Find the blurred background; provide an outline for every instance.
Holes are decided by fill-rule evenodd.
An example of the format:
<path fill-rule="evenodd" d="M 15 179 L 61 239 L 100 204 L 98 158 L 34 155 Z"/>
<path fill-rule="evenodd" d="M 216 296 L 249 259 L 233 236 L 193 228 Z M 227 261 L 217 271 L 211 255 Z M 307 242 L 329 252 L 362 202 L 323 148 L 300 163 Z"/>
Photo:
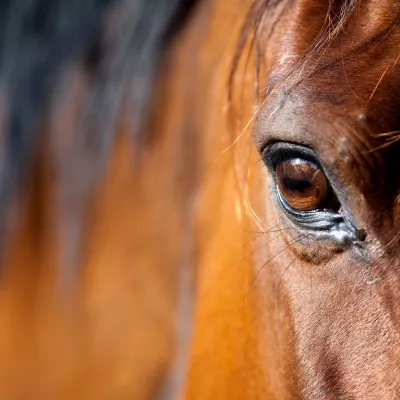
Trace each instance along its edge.
<path fill-rule="evenodd" d="M 228 399 L 225 384 L 215 392 L 215 380 L 248 379 L 238 368 L 254 357 L 237 342 L 224 340 L 244 327 L 252 337 L 252 316 L 239 314 L 236 304 L 242 301 L 251 278 L 251 268 L 245 264 L 234 271 L 226 267 L 234 265 L 245 233 L 237 227 L 245 225 L 236 167 L 238 161 L 229 149 L 238 131 L 236 114 L 232 119 L 228 85 L 240 31 L 250 2 L 231 0 L 6 0 L 0 2 L 0 121 L 1 125 L 0 190 L 1 267 L 0 298 L 0 399 Z M 252 80 L 239 73 L 240 82 L 248 82 L 251 94 L 239 94 L 252 105 Z M 248 398 L 244 388 L 237 383 L 235 398 Z M 228 366 L 229 375 L 219 372 L 222 363 Z M 244 154 L 249 153 L 248 137 L 242 147 Z M 218 350 L 230 359 L 217 358 Z M 245 108 L 240 110 L 241 121 L 245 119 Z"/>

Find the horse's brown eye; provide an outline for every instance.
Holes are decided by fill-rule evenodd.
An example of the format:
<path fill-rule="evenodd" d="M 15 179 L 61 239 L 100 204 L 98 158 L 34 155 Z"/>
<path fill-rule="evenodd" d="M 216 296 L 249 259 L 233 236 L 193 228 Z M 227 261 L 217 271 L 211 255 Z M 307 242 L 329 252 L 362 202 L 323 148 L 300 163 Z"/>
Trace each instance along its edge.
<path fill-rule="evenodd" d="M 307 211 L 321 208 L 327 197 L 329 188 L 327 179 L 322 171 L 317 165 L 310 161 L 299 158 L 294 158 L 279 163 L 276 167 L 276 182 L 281 195 L 286 202 L 293 208 L 300 211 Z"/>

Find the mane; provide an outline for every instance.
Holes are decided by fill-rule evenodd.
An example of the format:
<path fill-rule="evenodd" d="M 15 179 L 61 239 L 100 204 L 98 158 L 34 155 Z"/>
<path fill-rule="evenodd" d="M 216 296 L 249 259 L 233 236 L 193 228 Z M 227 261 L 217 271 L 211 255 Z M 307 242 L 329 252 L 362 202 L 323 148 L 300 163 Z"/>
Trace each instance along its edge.
<path fill-rule="evenodd" d="M 115 133 L 115 124 L 124 96 L 130 95 L 134 125 L 134 138 L 139 144 L 144 133 L 143 125 L 159 60 L 195 5 L 195 0 L 3 0 L 0 3 L 0 83 L 1 92 L 0 110 L 2 130 L 2 152 L 0 162 L 0 230 L 2 230 L 9 205 L 18 187 L 27 175 L 39 146 L 49 142 L 49 138 L 58 134 L 47 128 L 52 117 L 52 106 L 62 97 L 68 72 L 74 67 L 82 70 L 89 83 L 89 94 L 86 109 L 82 111 L 75 147 L 69 155 L 69 164 L 78 163 L 75 172 L 88 168 L 87 181 L 92 182 L 97 179 L 113 145 Z M 74 197 L 83 199 L 87 192 L 70 182 L 77 177 L 66 175 L 67 191 L 82 191 Z M 60 164 L 60 160 L 55 159 L 53 163 Z"/>

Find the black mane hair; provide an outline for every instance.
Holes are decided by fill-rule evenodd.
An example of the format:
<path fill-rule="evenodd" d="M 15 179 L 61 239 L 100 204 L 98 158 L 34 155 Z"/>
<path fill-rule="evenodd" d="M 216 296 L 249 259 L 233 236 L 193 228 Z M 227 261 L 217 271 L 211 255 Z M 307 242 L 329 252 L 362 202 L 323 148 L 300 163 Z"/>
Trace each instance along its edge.
<path fill-rule="evenodd" d="M 160 57 L 195 5 L 196 0 L 0 0 L 0 115 L 1 119 L 0 186 L 0 228 L 4 223 L 7 208 L 18 185 L 29 169 L 38 135 L 37 125 L 48 118 L 49 108 L 56 98 L 68 70 L 72 65 L 82 67 L 90 80 L 90 94 L 79 131 L 73 133 L 77 135 L 76 156 L 79 162 L 85 160 L 84 167 L 96 171 L 108 155 L 114 139 L 113 124 L 123 97 L 129 89 L 136 137 L 142 132 L 140 127 L 152 87 L 152 83 Z M 71 180 L 77 179 L 73 172 L 69 172 Z M 97 173 L 88 175 L 92 180 Z M 68 164 L 73 164 L 74 160 L 69 158 Z"/>

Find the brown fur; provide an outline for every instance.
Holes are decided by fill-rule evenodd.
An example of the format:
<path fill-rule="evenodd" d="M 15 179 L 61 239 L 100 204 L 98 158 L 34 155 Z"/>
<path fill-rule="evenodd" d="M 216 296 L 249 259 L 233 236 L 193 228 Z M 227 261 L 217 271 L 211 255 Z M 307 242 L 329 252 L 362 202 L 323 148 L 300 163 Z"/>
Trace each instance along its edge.
<path fill-rule="evenodd" d="M 59 277 L 59 254 L 64 254 L 57 234 L 61 228 L 54 197 L 57 180 L 49 166 L 49 149 L 43 146 L 21 200 L 15 202 L 11 213 L 13 226 L 7 242 L 0 296 L 0 399 L 149 399 L 157 396 L 192 400 L 295 399 L 395 399 L 400 396 L 399 267 L 398 238 L 399 218 L 397 133 L 399 129 L 398 4 L 389 0 L 266 2 L 220 0 L 212 2 L 204 1 L 164 61 L 163 72 L 157 82 L 151 117 L 139 164 L 133 164 L 129 125 L 121 119 L 118 139 L 104 177 L 87 210 L 87 219 L 82 232 L 82 258 L 71 286 Z M 253 146 L 249 131 L 243 129 L 254 113 L 254 99 L 261 100 L 255 114 L 254 137 L 258 151 L 267 140 L 295 141 L 312 147 L 343 188 L 343 197 L 358 226 L 368 232 L 363 250 L 339 249 L 295 232 L 274 201 L 274 187 Z M 54 125 L 38 127 L 60 132 L 67 126 L 73 131 L 86 87 L 79 70 L 71 70 L 72 79 Z M 239 35 L 246 34 L 236 58 L 235 74 L 230 73 Z M 182 308 L 190 311 L 193 292 L 195 299 L 193 320 Z M 228 81 L 236 88 L 226 101 Z M 61 134 L 57 149 L 69 145 Z M 188 325 L 191 329 L 190 351 L 187 355 Z"/>
<path fill-rule="evenodd" d="M 292 230 L 277 231 L 287 226 L 287 221 L 265 190 L 267 180 L 256 162 L 249 164 L 252 178 L 242 188 L 250 190 L 253 205 L 265 230 L 272 227 L 273 232 L 260 236 L 253 248 L 257 250 L 237 266 L 235 261 L 243 258 L 228 242 L 228 233 L 223 230 L 213 236 L 207 235 L 206 257 L 201 259 L 195 330 L 188 388 L 189 399 L 227 398 L 326 399 L 394 399 L 400 396 L 400 340 L 398 303 L 400 292 L 396 244 L 398 240 L 398 148 L 395 143 L 386 146 L 385 138 L 399 130 L 398 63 L 398 4 L 389 1 L 341 2 L 322 2 L 303 0 L 289 6 L 279 5 L 284 10 L 276 23 L 272 17 L 273 13 L 269 7 L 270 17 L 250 19 L 258 33 L 257 48 L 264 50 L 263 68 L 273 68 L 267 85 L 269 94 L 257 112 L 254 137 L 259 150 L 267 140 L 284 140 L 311 146 L 344 189 L 344 199 L 358 226 L 367 230 L 367 240 L 362 253 L 352 250 L 339 251 L 335 246 L 326 245 L 305 236 L 296 241 L 299 234 Z M 227 182 L 221 196 L 219 209 L 206 205 L 200 221 L 207 227 L 222 219 L 221 226 L 230 226 L 233 220 L 235 191 L 227 185 L 231 178 L 220 176 Z M 255 273 L 259 273 L 253 287 L 244 274 L 240 286 L 234 283 L 252 261 Z M 229 241 L 233 241 L 234 232 L 244 226 L 251 230 L 243 219 L 237 218 L 236 228 L 230 227 Z M 244 138 L 237 141 L 235 154 L 240 154 L 246 146 Z M 243 72 L 235 73 L 237 87 L 241 88 Z M 209 196 L 216 195 L 217 187 L 210 185 Z M 271 23 L 275 26 L 271 35 L 262 34 L 271 29 Z M 242 350 L 247 355 L 254 354 L 250 360 L 243 357 Z M 279 310 L 275 307 L 279 287 Z M 241 104 L 252 104 L 247 98 Z M 214 168 L 214 181 L 218 170 Z"/>

